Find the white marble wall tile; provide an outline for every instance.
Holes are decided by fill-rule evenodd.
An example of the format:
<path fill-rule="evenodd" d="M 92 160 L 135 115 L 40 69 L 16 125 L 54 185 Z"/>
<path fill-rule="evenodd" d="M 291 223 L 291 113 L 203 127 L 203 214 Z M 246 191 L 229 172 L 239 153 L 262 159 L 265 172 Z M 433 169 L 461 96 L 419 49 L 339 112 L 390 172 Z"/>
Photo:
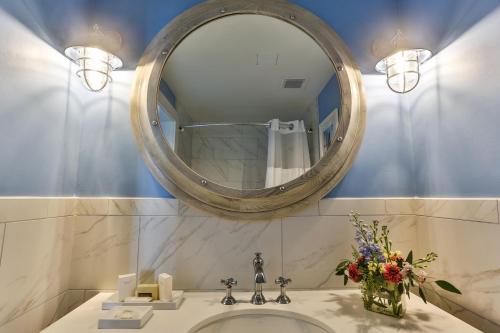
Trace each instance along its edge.
<path fill-rule="evenodd" d="M 113 198 L 109 200 L 109 215 L 130 215 L 128 216 L 141 215 L 153 216 L 158 215 L 165 216 L 178 215 L 178 200 L 166 198 L 165 199 L 159 198 Z"/>
<path fill-rule="evenodd" d="M 137 257 L 139 226 L 139 218 L 126 216 L 76 216 L 74 243 L 71 266 L 70 289 L 116 289 L 116 280 L 118 275 L 135 272 L 137 268 Z"/>
<path fill-rule="evenodd" d="M 425 288 L 426 292 L 426 297 L 427 301 L 433 304 L 464 321 L 485 333 L 496 333 L 500 332 L 500 326 L 485 318 L 471 311 L 456 303 L 451 301 L 444 297 L 439 294 L 435 293 L 433 289 Z"/>
<path fill-rule="evenodd" d="M 216 218 L 198 217 L 141 217 L 141 227 L 139 257 L 139 266 L 140 278 L 142 282 L 152 282 L 159 273 L 166 272 L 174 275 L 174 287 L 178 289 L 221 289 L 220 278 L 233 277 L 238 279 L 238 289 L 251 289 L 253 285 L 252 276 L 253 272 L 252 261 L 255 252 L 262 251 L 265 262 L 265 271 L 268 281 L 267 287 L 274 287 L 274 278 L 281 274 L 281 224 L 280 220 L 272 221 L 229 221 Z"/>
<path fill-rule="evenodd" d="M 427 252 L 433 251 L 439 254 L 438 261 L 429 267 L 429 274 L 434 277 L 449 281 L 462 291 L 463 295 L 458 296 L 444 291 L 441 293 L 454 302 L 499 324 L 500 324 L 500 257 L 497 253 L 500 253 L 500 224 L 479 223 L 475 222 L 438 218 L 418 217 L 418 231 L 417 236 L 419 247 L 419 254 L 423 255 Z"/>
<path fill-rule="evenodd" d="M 70 216 L 74 214 L 77 200 L 77 198 L 48 198 L 48 208 L 47 217 L 53 217 Z"/>
<path fill-rule="evenodd" d="M 295 212 L 290 213 L 288 217 L 293 217 L 312 216 L 319 216 L 319 202 L 313 202 L 304 208 L 299 210 Z"/>
<path fill-rule="evenodd" d="M 84 303 L 84 296 L 85 290 L 66 290 L 62 295 L 59 300 L 59 305 L 58 303 L 56 314 L 55 312 L 54 320 L 58 320 L 79 306 Z"/>
<path fill-rule="evenodd" d="M 27 220 L 45 218 L 48 216 L 48 205 L 49 199 L 41 198 L 31 198 L 14 197 L 10 198 L 0 198 L 0 222 L 5 222 Z"/>
<path fill-rule="evenodd" d="M 80 216 L 89 216 L 108 215 L 109 211 L 109 200 L 106 198 L 78 198 L 75 205 L 75 209 L 74 214 Z"/>
<path fill-rule="evenodd" d="M 50 218 L 42 220 L 34 220 L 8 223 L 5 230 L 4 248 L 0 270 L 0 317 L 0 324 L 5 323 L 21 315 L 31 309 L 60 294 L 68 288 L 68 284 L 73 234 L 73 224 L 69 218 Z"/>
<path fill-rule="evenodd" d="M 416 198 L 385 198 L 386 206 L 386 213 L 389 215 L 410 215 L 415 214 L 416 210 L 420 210 L 423 205 L 423 200 Z"/>
<path fill-rule="evenodd" d="M 58 308 L 64 297 L 64 293 L 60 294 L 26 312 L 19 317 L 3 325 L 0 325 L 0 333 L 38 333 L 43 329 L 51 324 L 57 317 Z"/>
<path fill-rule="evenodd" d="M 350 212 L 353 211 L 357 212 L 362 215 L 386 215 L 385 203 L 385 199 L 355 199 L 333 198 L 326 198 L 319 201 L 319 209 L 320 215 L 325 215 L 342 216 L 349 215 Z"/>
<path fill-rule="evenodd" d="M 179 201 L 179 211 L 178 215 L 180 216 L 187 217 L 209 217 L 213 216 L 213 215 L 205 211 L 192 206 L 182 201 Z"/>
<path fill-rule="evenodd" d="M 423 199 L 423 204 L 416 210 L 416 214 L 433 217 L 438 217 L 454 219 L 494 223 L 499 223 L 498 206 L 498 201 L 494 199 Z"/>
<path fill-rule="evenodd" d="M 283 219 L 283 269 L 286 276 L 292 278 L 293 282 L 289 287 L 294 288 L 337 288 L 343 286 L 343 279 L 335 275 L 335 267 L 341 259 L 350 258 L 352 252 L 351 245 L 355 244 L 353 227 L 346 216 L 323 216 L 321 217 L 296 217 Z M 405 253 L 415 246 L 414 238 L 416 230 L 415 220 L 413 216 L 393 216 L 380 219 L 382 224 L 390 225 L 391 237 L 394 242 L 393 248 L 401 250 Z M 347 287 L 355 287 L 350 282 Z M 365 221 L 369 222 L 371 217 L 367 217 Z"/>
<path fill-rule="evenodd" d="M 6 230 L 6 224 L 0 224 L 0 268 L 2 264 L 3 247 L 5 228 Z"/>
<path fill-rule="evenodd" d="M 95 296 L 102 292 L 114 292 L 117 290 L 115 289 L 107 289 L 99 290 L 92 289 L 88 290 L 84 290 L 84 302 L 88 301 L 89 300 Z"/>

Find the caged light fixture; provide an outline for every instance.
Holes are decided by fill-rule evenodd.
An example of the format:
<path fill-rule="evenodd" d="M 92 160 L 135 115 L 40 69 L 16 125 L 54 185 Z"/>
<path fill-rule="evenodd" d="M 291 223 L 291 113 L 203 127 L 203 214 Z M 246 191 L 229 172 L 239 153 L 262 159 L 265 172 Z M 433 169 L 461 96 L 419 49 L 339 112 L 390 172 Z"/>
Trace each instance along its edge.
<path fill-rule="evenodd" d="M 375 69 L 379 72 L 387 75 L 387 83 L 390 89 L 397 93 L 405 93 L 414 89 L 418 84 L 420 77 L 420 65 L 426 61 L 432 56 L 432 52 L 426 49 L 418 48 L 405 48 L 401 46 L 401 43 L 404 38 L 402 32 L 398 30 L 398 31 L 391 41 L 396 51 L 381 60 L 376 64 Z"/>
<path fill-rule="evenodd" d="M 87 42 L 88 46 L 76 45 L 78 46 L 71 46 L 65 49 L 65 55 L 80 67 L 76 72 L 77 76 L 81 79 L 85 87 L 91 91 L 96 92 L 103 90 L 108 83 L 112 81 L 111 72 L 122 67 L 123 63 L 121 59 L 111 53 L 104 50 L 102 45 L 107 45 L 106 40 L 108 37 L 103 34 L 97 25 L 95 25 L 92 34 Z"/>

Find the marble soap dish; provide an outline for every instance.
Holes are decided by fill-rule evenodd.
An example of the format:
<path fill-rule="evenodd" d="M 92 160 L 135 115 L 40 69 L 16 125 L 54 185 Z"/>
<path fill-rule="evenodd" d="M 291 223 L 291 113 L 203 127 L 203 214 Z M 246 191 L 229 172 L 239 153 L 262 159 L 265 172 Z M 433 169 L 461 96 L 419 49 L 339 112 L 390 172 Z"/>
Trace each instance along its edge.
<path fill-rule="evenodd" d="M 107 300 L 102 303 L 102 310 L 108 310 L 113 309 L 119 306 L 151 306 L 155 310 L 175 310 L 179 308 L 184 298 L 184 291 L 174 290 L 172 293 L 172 300 L 170 301 L 152 300 L 154 301 L 128 301 L 124 302 L 118 301 L 118 294 L 116 293 L 110 296 Z"/>

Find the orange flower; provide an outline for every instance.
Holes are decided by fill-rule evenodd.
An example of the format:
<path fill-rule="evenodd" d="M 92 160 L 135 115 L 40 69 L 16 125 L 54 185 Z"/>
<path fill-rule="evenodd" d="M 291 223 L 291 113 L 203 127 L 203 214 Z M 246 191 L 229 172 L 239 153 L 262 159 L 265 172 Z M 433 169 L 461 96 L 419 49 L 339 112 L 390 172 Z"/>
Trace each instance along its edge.
<path fill-rule="evenodd" d="M 402 281 L 402 276 L 400 272 L 400 268 L 396 265 L 389 263 L 385 265 L 385 271 L 383 274 L 385 280 L 389 282 L 391 282 L 397 284 Z"/>

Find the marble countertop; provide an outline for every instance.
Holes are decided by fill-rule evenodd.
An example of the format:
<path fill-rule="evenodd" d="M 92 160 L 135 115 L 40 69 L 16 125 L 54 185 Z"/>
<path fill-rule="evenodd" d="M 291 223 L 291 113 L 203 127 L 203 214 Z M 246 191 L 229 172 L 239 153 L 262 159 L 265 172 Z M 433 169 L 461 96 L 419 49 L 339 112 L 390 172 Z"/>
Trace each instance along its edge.
<path fill-rule="evenodd" d="M 335 332 L 417 332 L 480 332 L 471 326 L 431 304 L 424 304 L 418 296 L 414 296 L 408 301 L 407 312 L 404 319 L 397 319 L 364 310 L 360 297 L 359 290 L 340 290 L 292 291 L 287 292 L 292 300 L 290 304 L 282 305 L 271 302 L 258 306 L 248 303 L 252 293 L 246 292 L 234 292 L 235 299 L 242 300 L 235 305 L 227 306 L 220 304 L 220 300 L 224 296 L 224 292 L 185 292 L 185 299 L 178 310 L 164 311 L 155 311 L 153 316 L 147 324 L 140 330 L 133 331 L 161 333 L 188 333 L 193 327 L 210 321 L 213 316 L 221 317 L 234 315 L 235 313 L 256 314 L 260 313 L 273 314 L 308 316 Z M 77 333 L 104 332 L 108 333 L 123 332 L 129 332 L 133 330 L 97 330 L 97 324 L 102 302 L 109 297 L 111 293 L 101 293 L 96 296 L 41 332 L 44 333 Z M 271 299 L 277 296 L 277 291 L 265 291 L 266 298 Z"/>

